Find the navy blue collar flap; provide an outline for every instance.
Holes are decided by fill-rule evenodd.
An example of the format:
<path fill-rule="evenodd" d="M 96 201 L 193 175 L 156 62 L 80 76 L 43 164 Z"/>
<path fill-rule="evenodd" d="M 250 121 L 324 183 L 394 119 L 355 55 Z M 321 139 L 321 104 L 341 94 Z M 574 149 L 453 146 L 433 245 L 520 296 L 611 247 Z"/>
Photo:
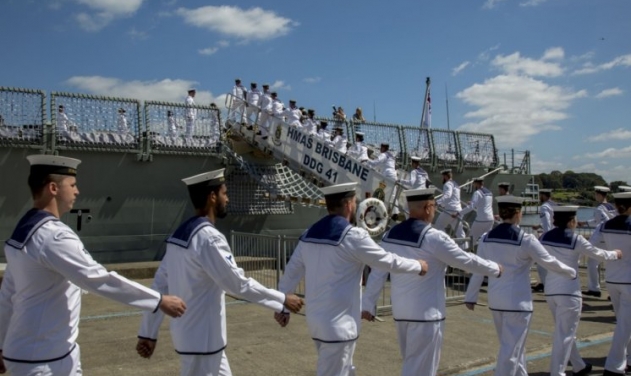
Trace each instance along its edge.
<path fill-rule="evenodd" d="M 557 228 L 555 228 L 542 235 L 540 242 L 545 245 L 563 248 L 574 249 L 576 245 L 577 235 L 570 230 Z"/>
<path fill-rule="evenodd" d="M 10 239 L 5 243 L 17 249 L 23 249 L 26 244 L 36 231 L 45 223 L 52 220 L 58 220 L 54 215 L 46 211 L 35 209 L 30 209 L 19 221 Z"/>
<path fill-rule="evenodd" d="M 597 206 L 603 206 L 607 211 L 611 211 L 615 210 L 615 207 L 610 203 L 601 203 Z"/>
<path fill-rule="evenodd" d="M 168 243 L 174 244 L 184 248 L 188 248 L 190 244 L 191 240 L 196 233 L 205 227 L 210 226 L 214 227 L 210 222 L 207 217 L 195 216 L 182 223 L 178 228 L 166 241 Z"/>
<path fill-rule="evenodd" d="M 414 247 L 420 247 L 425 235 L 432 226 L 425 222 L 417 219 L 408 219 L 403 222 L 393 227 L 386 233 L 382 239 L 383 242 Z"/>
<path fill-rule="evenodd" d="M 627 234 L 631 235 L 631 217 L 626 215 L 619 215 L 605 222 L 603 226 L 601 231 L 605 233 Z"/>
<path fill-rule="evenodd" d="M 482 187 L 481 186 L 480 191 L 483 196 L 492 196 L 492 192 L 490 190 L 485 187 Z"/>
<path fill-rule="evenodd" d="M 521 229 L 514 225 L 507 223 L 501 223 L 492 230 L 486 236 L 483 241 L 485 242 L 504 243 L 502 244 L 520 245 L 522 241 L 524 233 Z"/>
<path fill-rule="evenodd" d="M 334 245 L 339 245 L 342 241 L 352 226 L 345 218 L 337 215 L 328 215 L 317 222 L 306 231 L 300 238 L 301 241 L 311 243 Z"/>

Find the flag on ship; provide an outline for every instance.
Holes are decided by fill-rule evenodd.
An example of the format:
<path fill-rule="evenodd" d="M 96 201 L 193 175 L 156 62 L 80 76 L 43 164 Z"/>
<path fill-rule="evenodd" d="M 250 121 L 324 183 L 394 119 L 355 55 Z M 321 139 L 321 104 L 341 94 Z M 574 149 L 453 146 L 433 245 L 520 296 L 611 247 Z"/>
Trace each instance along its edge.
<path fill-rule="evenodd" d="M 425 104 L 425 107 L 423 113 L 424 114 L 422 122 L 422 127 L 425 128 L 429 129 L 431 126 L 431 100 L 429 87 L 428 86 L 426 100 L 424 106 Z"/>

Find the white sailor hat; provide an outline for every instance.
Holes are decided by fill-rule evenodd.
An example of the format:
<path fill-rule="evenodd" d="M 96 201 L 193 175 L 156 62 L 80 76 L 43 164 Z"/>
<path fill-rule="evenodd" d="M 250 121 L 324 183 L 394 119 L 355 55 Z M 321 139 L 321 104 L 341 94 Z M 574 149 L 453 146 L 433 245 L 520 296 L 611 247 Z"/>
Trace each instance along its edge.
<path fill-rule="evenodd" d="M 620 191 L 627 192 L 631 191 L 631 186 L 619 186 L 618 189 Z"/>
<path fill-rule="evenodd" d="M 549 195 L 551 194 L 552 190 L 553 189 L 539 189 L 539 193 L 543 193 Z"/>
<path fill-rule="evenodd" d="M 440 173 L 443 174 L 447 174 L 452 172 L 452 169 L 443 169 L 445 170 L 441 170 Z"/>
<path fill-rule="evenodd" d="M 389 149 L 389 145 L 390 146 L 388 142 L 383 142 L 379 145 L 382 147 L 388 147 Z"/>
<path fill-rule="evenodd" d="M 416 189 L 403 191 L 404 196 L 405 195 L 408 202 L 422 201 L 427 200 L 434 199 L 434 195 L 436 194 L 436 188 L 428 188 L 426 189 Z"/>
<path fill-rule="evenodd" d="M 578 211 L 579 206 L 571 205 L 558 205 L 552 207 L 554 213 L 574 213 Z"/>
<path fill-rule="evenodd" d="M 415 162 L 419 162 L 421 161 L 421 157 L 417 156 L 413 156 L 412 155 L 411 160 Z"/>
<path fill-rule="evenodd" d="M 511 183 L 507 182 L 500 182 L 499 184 L 498 182 L 498 187 L 506 187 L 506 188 L 510 187 Z"/>
<path fill-rule="evenodd" d="M 521 207 L 523 205 L 524 199 L 523 197 L 514 196 L 510 195 L 503 195 L 505 196 L 500 196 L 495 198 L 498 204 L 498 206 L 517 206 Z"/>
<path fill-rule="evenodd" d="M 81 161 L 77 159 L 52 155 L 36 154 L 27 156 L 27 159 L 30 164 L 30 174 L 44 176 L 51 174 L 55 174 L 71 176 L 77 176 L 77 168 Z"/>
<path fill-rule="evenodd" d="M 482 177 L 475 177 L 474 179 L 473 177 L 473 182 L 483 182 L 484 180 L 484 178 Z"/>
<path fill-rule="evenodd" d="M 365 133 L 361 132 L 355 132 L 356 136 L 360 136 L 363 137 L 365 136 Z"/>
<path fill-rule="evenodd" d="M 354 197 L 356 194 L 356 189 L 359 183 L 355 182 L 346 183 L 329 186 L 320 188 L 321 191 L 325 197 L 325 199 L 339 199 L 349 197 Z"/>
<path fill-rule="evenodd" d="M 609 193 L 611 189 L 605 186 L 594 186 L 594 188 L 595 192 L 604 193 Z"/>
<path fill-rule="evenodd" d="M 624 192 L 614 193 L 613 195 L 614 199 L 619 200 L 631 199 L 631 191 L 627 191 L 629 192 Z"/>
<path fill-rule="evenodd" d="M 220 185 L 225 183 L 225 178 L 224 173 L 225 169 L 220 169 L 196 175 L 187 178 L 181 179 L 185 184 L 190 187 L 197 186 L 203 186 L 208 187 Z"/>

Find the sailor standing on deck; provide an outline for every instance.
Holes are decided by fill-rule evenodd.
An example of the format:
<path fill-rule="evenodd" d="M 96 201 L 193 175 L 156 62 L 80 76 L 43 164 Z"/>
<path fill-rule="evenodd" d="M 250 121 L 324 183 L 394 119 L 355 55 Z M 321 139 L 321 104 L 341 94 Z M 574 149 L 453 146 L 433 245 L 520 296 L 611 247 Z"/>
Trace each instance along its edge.
<path fill-rule="evenodd" d="M 606 276 L 607 290 L 610 296 L 616 316 L 616 324 L 609 353 L 606 359 L 603 376 L 625 375 L 625 371 L 631 373 L 631 192 L 613 193 L 615 205 L 619 215 L 599 225 L 590 238 L 593 244 L 599 244 L 603 238 L 608 249 L 621 249 L 623 257 L 621 261 L 614 262 L 606 261 Z"/>
<path fill-rule="evenodd" d="M 227 216 L 226 207 L 229 201 L 225 183 L 224 168 L 183 179 L 188 188 L 190 197 L 196 210 L 196 215 L 182 223 L 167 241 L 167 251 L 155 276 L 152 288 L 160 292 L 168 291 L 183 296 L 188 303 L 189 313 L 182 319 L 171 322 L 171 336 L 176 351 L 180 356 L 181 367 L 180 376 L 229 376 L 231 372 L 225 352 L 227 344 L 225 306 L 225 291 L 280 313 L 284 306 L 294 312 L 300 311 L 302 300 L 294 295 L 287 295 L 263 286 L 253 279 L 245 277 L 243 270 L 238 267 L 224 235 L 215 228 L 216 219 Z M 155 349 L 157 338 L 163 315 L 159 314 L 145 314 L 138 335 L 137 352 L 144 357 L 150 357 Z"/>
<path fill-rule="evenodd" d="M 185 136 L 189 138 L 192 137 L 194 128 L 194 123 L 196 116 L 196 109 L 194 108 L 195 104 L 194 98 L 196 94 L 196 90 L 192 89 L 188 91 L 188 95 L 186 99 L 185 103 L 187 107 L 185 118 L 186 126 L 185 132 Z"/>
<path fill-rule="evenodd" d="M 347 150 L 347 155 L 361 162 L 366 162 L 369 160 L 367 147 L 363 143 L 365 134 L 361 132 L 355 132 L 356 138 L 355 143 Z"/>
<path fill-rule="evenodd" d="M 335 133 L 331 142 L 331 146 L 340 153 L 345 154 L 346 154 L 347 150 L 347 138 L 344 136 L 342 127 L 335 127 L 334 130 Z"/>
<path fill-rule="evenodd" d="M 395 181 L 397 180 L 397 173 L 395 165 L 395 157 L 393 153 L 389 150 L 390 148 L 388 143 L 381 143 L 380 148 L 380 154 L 376 159 L 370 160 L 367 163 L 369 167 L 378 169 L 384 176 Z"/>
<path fill-rule="evenodd" d="M 551 357 L 550 376 L 564 376 L 568 359 L 572 365 L 574 375 L 588 375 L 593 366 L 584 362 L 577 348 L 575 338 L 580 319 L 582 302 L 580 279 L 569 279 L 555 272 L 547 272 L 545 284 L 545 295 L 555 323 L 554 337 Z M 541 236 L 540 241 L 549 253 L 563 263 L 571 267 L 578 273 L 579 256 L 583 255 L 602 261 L 619 259 L 623 256 L 620 250 L 608 251 L 594 247 L 584 237 L 573 232 L 577 225 L 576 214 L 579 206 L 555 206 L 553 217 L 554 228 Z"/>
<path fill-rule="evenodd" d="M 541 225 L 536 225 L 531 228 L 534 230 L 542 229 L 543 233 L 550 231 L 553 227 L 553 206 L 558 205 L 553 201 L 551 199 L 551 189 L 539 189 L 539 197 L 541 205 L 539 210 L 539 214 L 541 222 Z M 533 291 L 538 292 L 544 292 L 544 285 L 546 277 L 546 269 L 537 264 L 537 270 L 540 280 L 540 281 L 537 285 L 533 286 Z"/>
<path fill-rule="evenodd" d="M 446 169 L 441 171 L 443 179 L 443 195 L 437 200 L 437 204 L 443 209 L 435 223 L 433 228 L 443 231 L 450 225 L 453 231 L 455 227 L 455 236 L 458 238 L 464 238 L 465 234 L 462 223 L 458 218 L 455 218 L 451 215 L 459 213 L 462 210 L 460 196 L 460 187 L 452 178 L 452 169 Z M 462 244 L 462 248 L 466 249 L 468 245 L 466 242 Z"/>
<path fill-rule="evenodd" d="M 178 317 L 185 313 L 186 307 L 183 301 L 177 297 L 161 294 L 107 270 L 90 256 L 76 233 L 58 218 L 71 210 L 79 193 L 76 176 L 80 160 L 52 155 L 32 155 L 27 157 L 31 166 L 28 183 L 34 201 L 33 206 L 20 220 L 4 249 L 7 261 L 0 292 L 0 356 L 0 374 L 6 371 L 2 358 L 12 375 L 70 376 L 81 375 L 80 350 L 77 342 L 82 290 L 86 290 L 93 293 L 130 306 L 148 311 L 164 310 L 169 316 Z"/>
<path fill-rule="evenodd" d="M 501 182 L 499 183 L 498 184 L 498 197 L 501 196 L 509 195 L 510 193 L 509 189 L 511 184 L 507 182 Z M 499 215 L 495 213 L 494 217 L 494 221 L 497 223 L 500 219 Z"/>
<path fill-rule="evenodd" d="M 253 82 L 251 84 L 251 90 L 247 92 L 246 97 L 247 104 L 246 113 L 246 120 L 247 124 L 251 127 L 255 124 L 257 116 L 259 110 L 258 106 L 260 98 L 262 94 L 257 88 L 257 83 Z"/>
<path fill-rule="evenodd" d="M 577 274 L 574 269 L 560 262 L 548 253 L 534 235 L 525 233 L 518 227 L 522 217 L 523 198 L 512 196 L 496 197 L 503 222 L 481 237 L 476 253 L 481 257 L 499 263 L 504 267 L 502 277 L 498 279 L 489 278 L 488 293 L 488 305 L 491 310 L 500 345 L 494 376 L 527 376 L 525 354 L 525 345 L 533 310 L 533 305 L 530 284 L 530 267 L 534 261 L 568 278 L 575 278 Z M 484 277 L 475 273 L 471 278 L 465 296 L 465 303 L 468 309 L 473 310 L 478 299 L 479 290 Z"/>
<path fill-rule="evenodd" d="M 410 211 L 410 218 L 403 222 L 394 226 L 384 235 L 381 244 L 384 249 L 402 257 L 425 259 L 430 267 L 428 273 L 423 279 L 409 274 L 391 273 L 392 312 L 396 323 L 400 349 L 403 360 L 401 376 L 413 376 L 420 375 L 435 376 L 439 366 L 446 312 L 445 303 L 445 274 L 448 264 L 469 271 L 497 277 L 501 276 L 501 268 L 498 264 L 483 259 L 471 253 L 465 252 L 446 234 L 431 227 L 435 211 L 434 195 L 436 188 L 404 191 Z M 376 302 L 387 279 L 388 271 L 375 269 L 370 273 L 362 303 L 362 318 L 374 321 Z"/>
<path fill-rule="evenodd" d="M 118 112 L 118 116 L 117 123 L 118 133 L 121 135 L 125 135 L 129 133 L 128 120 L 127 122 L 126 112 L 124 108 L 119 108 Z"/>
<path fill-rule="evenodd" d="M 304 276 L 306 287 L 306 314 L 309 330 L 318 352 L 317 376 L 340 376 L 355 375 L 352 359 L 361 323 L 361 281 L 364 265 L 393 272 L 414 274 L 417 279 L 429 270 L 425 261 L 404 258 L 385 251 L 373 241 L 365 230 L 352 225 L 356 211 L 356 182 L 321 188 L 329 215 L 318 221 L 302 234 L 279 283 L 279 290 L 288 293 L 294 290 Z M 282 315 L 276 315 L 277 321 L 282 322 Z"/>
<path fill-rule="evenodd" d="M 267 137 L 271 121 L 272 105 L 272 99 L 268 84 L 263 84 L 263 91 L 262 95 L 260 95 L 258 104 L 257 105 L 261 110 L 258 118 L 259 134 L 263 137 Z"/>
<path fill-rule="evenodd" d="M 318 129 L 317 136 L 317 137 L 321 139 L 322 141 L 323 142 L 328 144 L 331 138 L 330 132 L 327 130 L 328 122 L 326 121 L 321 121 Z"/>
<path fill-rule="evenodd" d="M 484 178 L 474 178 L 472 185 L 477 190 L 473 193 L 471 202 L 459 213 L 457 215 L 462 220 L 467 213 L 475 210 L 476 216 L 474 221 L 471 227 L 470 234 L 473 240 L 474 245 L 476 245 L 480 237 L 485 233 L 489 231 L 493 228 L 494 221 L 493 210 L 493 196 L 491 191 L 484 187 Z"/>
<path fill-rule="evenodd" d="M 57 120 L 57 131 L 60 132 L 65 131 L 69 131 L 70 125 L 70 121 L 67 115 L 64 110 L 64 106 L 59 104 L 57 117 L 56 122 Z"/>
<path fill-rule="evenodd" d="M 417 156 L 411 156 L 411 164 L 412 170 L 410 171 L 410 175 L 409 179 L 400 179 L 399 182 L 402 185 L 411 189 L 415 189 L 428 188 L 429 182 L 430 184 L 428 173 L 424 169 L 420 167 L 421 158 Z"/>
<path fill-rule="evenodd" d="M 269 131 L 273 133 L 277 124 L 283 123 L 283 117 L 285 108 L 283 103 L 278 97 L 276 92 L 271 92 L 272 104 L 272 108 L 271 112 L 272 116 L 270 123 L 271 128 Z"/>
<path fill-rule="evenodd" d="M 314 119 L 315 115 L 315 111 L 312 109 L 308 109 L 307 112 L 307 117 L 304 121 L 304 130 L 307 134 L 312 135 L 316 135 L 318 130 L 318 125 L 316 120 Z"/>
<path fill-rule="evenodd" d="M 241 84 L 241 80 L 237 78 L 235 81 L 235 86 L 233 87 L 232 94 L 233 96 L 231 106 L 231 114 L 230 118 L 233 122 L 237 122 L 238 117 L 240 123 L 244 123 L 246 114 L 245 113 L 247 89 Z"/>
<path fill-rule="evenodd" d="M 302 123 L 300 121 L 302 114 L 301 110 L 296 106 L 296 100 L 289 100 L 289 108 L 283 110 L 281 116 L 284 116 L 286 118 L 286 122 L 291 126 L 294 126 L 300 128 L 302 127 Z"/>
<path fill-rule="evenodd" d="M 617 212 L 614 206 L 607 202 L 607 196 L 611 190 L 607 187 L 603 186 L 594 186 L 594 192 L 595 200 L 599 203 L 596 207 L 593 214 L 593 218 L 585 222 L 579 222 L 579 226 L 585 226 L 596 227 L 601 223 L 616 216 Z M 601 297 L 600 284 L 599 261 L 593 258 L 589 258 L 587 261 L 588 280 L 587 278 L 587 291 L 584 291 L 583 294 L 589 296 Z M 600 244 L 593 244 L 596 246 L 602 248 L 607 247 L 602 240 Z"/>

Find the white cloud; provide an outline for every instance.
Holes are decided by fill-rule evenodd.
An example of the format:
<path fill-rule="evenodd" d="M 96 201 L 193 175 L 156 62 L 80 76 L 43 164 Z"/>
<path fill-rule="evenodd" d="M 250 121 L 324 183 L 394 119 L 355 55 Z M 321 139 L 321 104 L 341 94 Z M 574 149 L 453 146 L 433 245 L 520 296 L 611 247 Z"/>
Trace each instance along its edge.
<path fill-rule="evenodd" d="M 267 11 L 257 7 L 245 10 L 234 6 L 206 6 L 195 9 L 179 8 L 176 12 L 188 24 L 233 37 L 239 38 L 245 40 L 267 40 L 279 37 L 288 34 L 293 26 L 297 26 L 298 23 L 287 18 L 282 17 L 271 11 Z"/>
<path fill-rule="evenodd" d="M 270 85 L 270 90 L 272 91 L 281 89 L 282 90 L 291 90 L 291 86 L 290 85 L 286 85 L 284 81 L 280 80 L 278 80 L 271 84 Z"/>
<path fill-rule="evenodd" d="M 563 59 L 565 55 L 564 56 L 564 52 L 563 48 L 559 47 L 552 47 L 554 48 L 550 48 L 545 51 L 543 57 L 542 55 L 542 60 L 554 60 Z"/>
<path fill-rule="evenodd" d="M 518 51 L 508 56 L 498 55 L 492 60 L 491 64 L 497 67 L 504 72 L 508 74 L 523 74 L 531 76 L 554 77 L 562 75 L 564 70 L 560 65 L 561 64 L 545 61 L 546 55 L 554 55 L 558 56 L 559 52 L 556 48 L 546 51 L 546 53 L 541 60 L 537 60 L 526 57 L 522 57 Z M 558 48 L 563 54 L 562 49 Z"/>
<path fill-rule="evenodd" d="M 607 141 L 618 140 L 631 139 L 631 130 L 626 129 L 622 128 L 617 129 L 613 130 L 593 136 L 588 137 L 587 140 L 592 142 Z"/>
<path fill-rule="evenodd" d="M 548 0 L 526 0 L 528 1 L 521 2 L 519 5 L 523 7 L 534 6 L 532 7 L 537 6 L 547 1 Z"/>
<path fill-rule="evenodd" d="M 220 47 L 224 47 L 224 48 L 229 46 L 230 44 L 230 42 L 225 40 L 221 40 L 217 42 L 217 45 Z"/>
<path fill-rule="evenodd" d="M 495 7 L 498 3 L 505 1 L 506 0 L 486 0 L 484 4 L 483 3 L 483 8 L 487 9 L 491 9 Z"/>
<path fill-rule="evenodd" d="M 452 76 L 456 76 L 458 74 L 468 66 L 469 66 L 470 62 L 469 61 L 465 61 L 456 67 L 452 69 Z"/>
<path fill-rule="evenodd" d="M 602 98 L 604 98 L 614 96 L 622 95 L 624 91 L 617 87 L 613 88 L 603 90 L 594 97 L 601 99 Z"/>
<path fill-rule="evenodd" d="M 583 157 L 592 158 L 631 158 L 631 145 L 623 148 L 608 148 L 600 152 L 594 153 L 586 153 Z M 578 156 L 579 158 L 582 156 Z"/>
<path fill-rule="evenodd" d="M 319 77 L 309 77 L 302 80 L 305 82 L 311 84 L 320 82 L 321 80 L 321 78 Z"/>
<path fill-rule="evenodd" d="M 606 70 L 609 70 L 615 67 L 631 67 L 631 53 L 626 55 L 618 56 L 609 62 L 598 65 L 594 65 L 589 62 L 584 64 L 583 68 L 577 70 L 572 73 L 576 75 L 590 74 L 595 73 Z"/>
<path fill-rule="evenodd" d="M 491 52 L 496 50 L 499 49 L 500 45 L 501 44 L 497 44 L 497 45 L 491 47 L 482 52 L 478 55 L 478 61 L 487 61 L 491 58 L 490 57 Z"/>
<path fill-rule="evenodd" d="M 148 38 L 149 36 L 147 32 L 138 30 L 134 27 L 127 32 L 127 33 L 132 39 L 137 40 L 144 40 Z"/>
<path fill-rule="evenodd" d="M 196 103 L 203 104 L 208 104 L 213 101 L 219 105 L 224 103 L 223 95 L 216 97 L 209 91 L 198 89 L 198 82 L 179 79 L 165 79 L 158 81 L 154 80 L 150 81 L 124 81 L 116 78 L 97 76 L 73 76 L 64 83 L 79 90 L 95 95 L 112 96 L 138 99 L 143 101 L 152 100 L 171 102 L 183 102 L 187 94 L 188 89 L 192 87 L 197 87 Z"/>
<path fill-rule="evenodd" d="M 74 16 L 82 29 L 89 31 L 97 31 L 102 29 L 115 19 L 124 17 L 128 17 L 134 14 L 141 6 L 144 0 L 75 0 L 75 2 L 86 6 L 92 10 L 92 12 L 80 12 Z"/>
<path fill-rule="evenodd" d="M 590 60 L 595 56 L 595 52 L 594 51 L 590 51 L 586 53 L 584 53 L 584 54 L 570 57 L 570 60 L 574 62 L 584 61 L 586 60 Z"/>
<path fill-rule="evenodd" d="M 199 54 L 208 56 L 212 55 L 218 51 L 220 49 L 217 47 L 207 47 L 209 48 L 199 49 L 198 52 Z"/>
<path fill-rule="evenodd" d="M 561 129 L 555 123 L 568 117 L 565 111 L 575 99 L 587 96 L 586 90 L 574 91 L 558 86 L 551 86 L 542 81 L 530 77 L 511 75 L 499 75 L 480 84 L 475 84 L 457 94 L 456 97 L 468 104 L 478 108 L 474 111 L 466 113 L 465 118 L 479 120 L 464 124 L 458 129 L 492 134 L 496 137 L 497 143 L 507 147 L 521 145 L 532 136 L 544 131 Z"/>

